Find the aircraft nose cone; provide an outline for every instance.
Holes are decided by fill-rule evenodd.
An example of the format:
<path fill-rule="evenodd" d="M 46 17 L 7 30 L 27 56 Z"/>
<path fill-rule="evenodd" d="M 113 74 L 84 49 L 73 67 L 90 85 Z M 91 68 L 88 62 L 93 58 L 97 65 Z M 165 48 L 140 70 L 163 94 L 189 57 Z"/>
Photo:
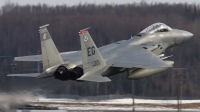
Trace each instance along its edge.
<path fill-rule="evenodd" d="M 187 31 L 182 31 L 185 38 L 187 40 L 191 39 L 193 36 L 193 34 Z"/>

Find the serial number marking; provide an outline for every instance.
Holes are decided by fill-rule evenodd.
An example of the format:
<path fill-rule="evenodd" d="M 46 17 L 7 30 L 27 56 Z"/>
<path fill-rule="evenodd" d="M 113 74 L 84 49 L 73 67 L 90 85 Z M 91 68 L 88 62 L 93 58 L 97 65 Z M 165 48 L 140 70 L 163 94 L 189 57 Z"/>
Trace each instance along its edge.
<path fill-rule="evenodd" d="M 100 61 L 98 60 L 93 61 L 91 63 L 91 67 L 95 67 L 100 65 Z"/>

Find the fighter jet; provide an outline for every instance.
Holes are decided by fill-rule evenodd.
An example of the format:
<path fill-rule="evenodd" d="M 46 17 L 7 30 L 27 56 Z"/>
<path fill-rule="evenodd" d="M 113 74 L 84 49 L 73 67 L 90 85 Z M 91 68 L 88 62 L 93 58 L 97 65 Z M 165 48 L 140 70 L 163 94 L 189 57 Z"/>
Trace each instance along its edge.
<path fill-rule="evenodd" d="M 14 61 L 41 61 L 43 65 L 43 73 L 15 74 L 11 74 L 7 76 L 14 76 L 31 77 L 42 78 L 53 77 L 56 79 L 64 81 L 70 80 L 81 81 L 85 81 L 104 82 L 111 81 L 108 77 L 121 73 L 126 72 L 127 74 L 127 79 L 135 80 L 147 77 L 161 72 L 173 66 L 174 62 L 172 61 L 164 60 L 172 56 L 164 56 L 163 52 L 167 49 L 178 45 L 188 40 L 194 35 L 190 32 L 171 28 L 163 23 L 155 23 L 146 28 L 136 35 L 127 40 L 120 41 L 101 47 L 97 48 L 95 44 L 88 31 L 89 28 L 84 29 L 79 32 L 81 47 L 81 51 L 75 51 L 59 53 L 46 27 L 49 25 L 41 26 L 39 32 L 40 32 L 41 46 L 42 55 L 33 55 L 29 56 L 15 57 Z"/>

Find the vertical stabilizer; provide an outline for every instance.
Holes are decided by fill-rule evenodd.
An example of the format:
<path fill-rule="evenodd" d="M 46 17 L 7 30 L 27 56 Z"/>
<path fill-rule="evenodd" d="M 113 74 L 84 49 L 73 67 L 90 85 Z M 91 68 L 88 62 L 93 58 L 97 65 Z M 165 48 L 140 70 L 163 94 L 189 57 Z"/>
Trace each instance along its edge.
<path fill-rule="evenodd" d="M 82 60 L 83 66 L 84 75 L 80 78 L 77 80 L 83 80 L 99 82 L 103 82 L 110 81 L 110 79 L 106 77 L 102 77 L 101 75 L 104 71 L 105 68 L 107 68 L 107 66 L 104 60 L 95 44 L 88 31 L 88 27 L 87 29 L 80 30 L 79 34 L 81 43 L 82 56 Z"/>
<path fill-rule="evenodd" d="M 90 35 L 87 29 L 84 29 L 79 32 L 79 33 L 81 44 L 82 55 L 83 67 L 84 73 L 91 71 L 95 71 L 99 69 L 101 69 L 106 66 L 106 64 L 100 53 L 98 49 L 94 43 L 93 40 Z"/>
<path fill-rule="evenodd" d="M 49 24 L 39 27 L 40 28 L 39 33 L 40 33 L 41 45 L 42 56 L 43 70 L 47 70 L 46 69 L 59 64 L 63 64 L 64 63 L 63 60 L 60 55 L 50 35 L 46 27 L 50 25 Z"/>

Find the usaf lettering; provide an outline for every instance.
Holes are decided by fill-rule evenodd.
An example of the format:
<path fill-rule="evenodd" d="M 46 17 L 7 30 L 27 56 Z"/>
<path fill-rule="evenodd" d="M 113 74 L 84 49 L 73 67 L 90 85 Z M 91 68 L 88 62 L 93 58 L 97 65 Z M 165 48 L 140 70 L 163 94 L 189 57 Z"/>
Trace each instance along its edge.
<path fill-rule="evenodd" d="M 95 55 L 95 47 L 93 45 L 92 47 L 88 47 L 87 49 L 88 55 L 89 56 Z"/>

